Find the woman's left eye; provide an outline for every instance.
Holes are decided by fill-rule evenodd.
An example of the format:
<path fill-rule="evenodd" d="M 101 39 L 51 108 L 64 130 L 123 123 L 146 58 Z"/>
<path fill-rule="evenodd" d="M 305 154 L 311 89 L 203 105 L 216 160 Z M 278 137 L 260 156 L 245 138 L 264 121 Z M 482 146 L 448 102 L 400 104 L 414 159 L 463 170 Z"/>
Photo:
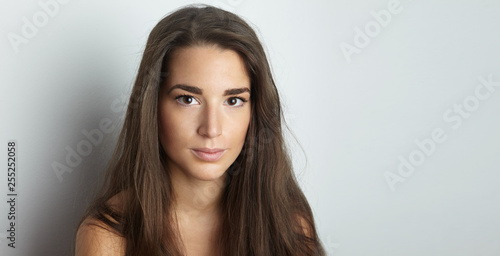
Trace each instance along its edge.
<path fill-rule="evenodd" d="M 227 105 L 232 106 L 238 107 L 243 105 L 243 104 L 248 101 L 244 99 L 239 97 L 232 97 L 228 99 L 227 98 L 226 103 Z"/>

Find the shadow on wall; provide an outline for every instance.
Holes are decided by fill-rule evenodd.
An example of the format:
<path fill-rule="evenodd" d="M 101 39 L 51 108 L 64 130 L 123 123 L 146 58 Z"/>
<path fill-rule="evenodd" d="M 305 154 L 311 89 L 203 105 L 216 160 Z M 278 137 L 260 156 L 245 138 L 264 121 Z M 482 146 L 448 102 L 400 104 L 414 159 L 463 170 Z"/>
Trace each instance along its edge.
<path fill-rule="evenodd" d="M 48 161 L 42 166 L 52 166 L 51 172 L 54 178 L 50 181 L 40 182 L 38 188 L 30 188 L 32 193 L 42 192 L 45 201 L 36 203 L 38 207 L 33 207 L 37 213 L 26 213 L 32 220 L 26 221 L 36 225 L 30 225 L 28 238 L 22 240 L 30 247 L 22 254 L 31 255 L 73 255 L 74 241 L 78 224 L 84 212 L 100 187 L 107 163 L 114 149 L 116 139 L 120 132 L 124 110 L 122 102 L 128 98 L 122 95 L 114 97 L 109 103 L 106 99 L 99 99 L 103 102 L 104 110 L 97 104 L 88 104 L 80 110 L 82 114 L 79 127 L 80 131 L 75 131 L 70 143 L 55 149 L 61 157 L 55 160 L 48 157 L 43 157 Z M 96 102 L 91 94 L 84 102 Z M 102 88 L 106 83 L 102 82 L 95 88 Z"/>

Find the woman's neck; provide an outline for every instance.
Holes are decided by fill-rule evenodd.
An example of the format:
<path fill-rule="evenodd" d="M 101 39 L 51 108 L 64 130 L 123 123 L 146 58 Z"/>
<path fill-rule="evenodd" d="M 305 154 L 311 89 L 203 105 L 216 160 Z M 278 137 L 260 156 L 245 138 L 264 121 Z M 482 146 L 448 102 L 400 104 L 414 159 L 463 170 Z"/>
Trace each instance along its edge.
<path fill-rule="evenodd" d="M 174 209 L 176 213 L 195 218 L 219 215 L 220 212 L 219 205 L 223 188 L 224 175 L 219 179 L 210 181 L 198 180 L 188 176 L 184 172 L 177 170 L 172 170 L 171 168 L 170 173 L 171 183 L 175 197 L 174 204 Z"/>
<path fill-rule="evenodd" d="M 187 255 L 217 255 L 218 249 L 217 245 L 218 235 L 220 231 L 221 215 L 219 204 L 223 188 L 224 176 L 221 179 L 208 181 L 199 180 L 188 176 L 183 172 L 170 169 L 170 176 L 175 199 L 173 203 L 173 212 L 181 240 Z"/>

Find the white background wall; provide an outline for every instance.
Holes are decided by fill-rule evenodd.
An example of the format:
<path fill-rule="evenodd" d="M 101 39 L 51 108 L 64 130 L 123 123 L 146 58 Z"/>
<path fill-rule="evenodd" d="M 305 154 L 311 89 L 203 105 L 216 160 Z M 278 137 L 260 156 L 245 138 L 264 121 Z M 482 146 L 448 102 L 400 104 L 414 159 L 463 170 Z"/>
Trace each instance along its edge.
<path fill-rule="evenodd" d="M 499 43 L 500 5 L 499 1 L 427 1 L 393 0 L 281 1 L 218 0 L 209 2 L 241 15 L 256 28 L 269 54 L 278 86 L 285 103 L 286 118 L 299 143 L 291 141 L 297 175 L 314 211 L 318 229 L 328 254 L 341 256 L 388 255 L 497 255 L 500 250 L 500 56 Z M 62 0 L 48 12 L 41 6 L 54 0 L 20 1 L 2 1 L 0 9 L 0 166 L 0 210 L 0 255 L 69 255 L 76 226 L 110 152 L 149 32 L 164 15 L 192 1 L 132 1 Z M 7 140 L 17 141 L 16 249 L 8 248 L 7 159 Z M 100 141 L 89 142 L 84 132 L 102 132 L 101 121 L 115 129 Z M 68 156 L 72 150 L 84 151 L 86 144 L 89 154 L 78 159 Z M 26 27 L 28 23 L 38 23 L 34 30 Z M 68 167 L 58 176 L 53 170 Z"/>

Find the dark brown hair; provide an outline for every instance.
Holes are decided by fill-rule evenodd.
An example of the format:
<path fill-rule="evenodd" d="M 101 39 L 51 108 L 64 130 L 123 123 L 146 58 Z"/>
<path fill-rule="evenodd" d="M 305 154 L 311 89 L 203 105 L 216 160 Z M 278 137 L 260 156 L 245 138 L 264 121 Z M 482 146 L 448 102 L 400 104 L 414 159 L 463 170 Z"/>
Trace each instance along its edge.
<path fill-rule="evenodd" d="M 159 144 L 157 115 L 158 93 L 165 77 L 170 54 L 180 48 L 201 45 L 212 45 L 237 52 L 244 62 L 251 81 L 251 118 L 242 152 L 228 169 L 220 203 L 222 218 L 218 241 L 221 255 L 280 255 L 325 255 L 317 234 L 310 206 L 295 179 L 283 135 L 283 119 L 280 100 L 263 47 L 253 29 L 235 14 L 207 5 L 198 5 L 181 8 L 162 19 L 150 33 L 130 99 L 123 127 L 113 156 L 108 167 L 102 191 L 87 210 L 80 223 L 87 218 L 99 219 L 110 230 L 126 238 L 126 255 L 184 255 L 184 250 L 170 209 L 174 199 L 169 172 L 165 164 L 165 153 Z M 111 207 L 108 200 L 122 192 L 127 192 L 121 208 Z"/>

